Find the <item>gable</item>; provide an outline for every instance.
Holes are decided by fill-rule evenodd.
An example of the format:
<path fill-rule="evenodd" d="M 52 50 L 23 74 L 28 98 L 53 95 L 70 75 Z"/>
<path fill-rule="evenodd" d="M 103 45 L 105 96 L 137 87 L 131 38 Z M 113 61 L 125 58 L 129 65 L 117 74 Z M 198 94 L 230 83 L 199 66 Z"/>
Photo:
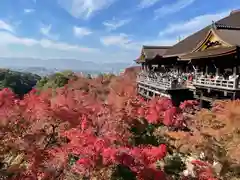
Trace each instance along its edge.
<path fill-rule="evenodd" d="M 145 53 L 143 48 L 141 51 L 140 59 L 143 60 L 145 59 Z"/>
<path fill-rule="evenodd" d="M 205 38 L 205 39 L 202 40 L 192 52 L 202 51 L 214 48 L 218 48 L 231 47 L 231 45 L 224 41 L 215 33 L 213 29 L 211 29 Z"/>

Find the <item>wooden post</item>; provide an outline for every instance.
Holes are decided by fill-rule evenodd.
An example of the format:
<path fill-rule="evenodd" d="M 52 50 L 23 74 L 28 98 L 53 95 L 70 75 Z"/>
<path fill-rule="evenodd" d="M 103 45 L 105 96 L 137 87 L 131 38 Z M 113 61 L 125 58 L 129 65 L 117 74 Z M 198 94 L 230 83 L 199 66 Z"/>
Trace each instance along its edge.
<path fill-rule="evenodd" d="M 204 104 L 203 103 L 203 98 L 202 100 L 203 96 L 203 92 L 201 90 L 200 99 L 200 106 L 202 109 Z"/>
<path fill-rule="evenodd" d="M 236 76 L 237 74 L 237 69 L 236 65 L 233 69 L 233 75 Z"/>
<path fill-rule="evenodd" d="M 218 76 L 220 71 L 219 72 L 219 68 L 216 68 L 216 76 Z"/>
<path fill-rule="evenodd" d="M 199 67 L 196 65 L 195 68 L 195 74 L 199 73 L 198 72 Z"/>
<path fill-rule="evenodd" d="M 189 71 L 188 65 L 186 68 L 186 73 L 190 72 Z"/>
<path fill-rule="evenodd" d="M 208 65 L 206 65 L 205 73 L 207 76 L 208 72 Z"/>
<path fill-rule="evenodd" d="M 146 91 L 146 95 L 149 99 L 149 94 L 150 96 L 149 91 L 149 90 Z"/>
<path fill-rule="evenodd" d="M 236 100 L 236 92 L 234 92 L 232 96 L 232 100 Z"/>
<path fill-rule="evenodd" d="M 238 68 L 236 62 L 235 65 L 233 69 L 233 76 L 235 77 L 238 73 Z M 235 80 L 235 88 L 238 88 L 239 78 L 238 78 L 236 79 Z"/>

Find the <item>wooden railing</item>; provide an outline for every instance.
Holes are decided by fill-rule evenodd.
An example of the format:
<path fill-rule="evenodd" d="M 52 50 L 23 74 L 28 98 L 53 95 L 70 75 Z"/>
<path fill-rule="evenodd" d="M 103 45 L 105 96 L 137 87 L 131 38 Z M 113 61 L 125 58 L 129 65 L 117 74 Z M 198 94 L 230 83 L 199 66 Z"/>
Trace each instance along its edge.
<path fill-rule="evenodd" d="M 137 78 L 137 82 L 140 83 L 151 86 L 155 88 L 159 88 L 165 90 L 169 89 L 173 89 L 182 88 L 182 85 L 179 84 L 174 82 L 175 81 L 171 81 L 163 78 L 158 77 L 160 78 L 153 78 L 147 77 L 140 75 Z"/>
<path fill-rule="evenodd" d="M 202 86 L 212 88 L 216 88 L 230 90 L 235 90 L 239 88 L 237 82 L 237 78 L 233 80 L 216 79 L 205 78 L 199 77 L 195 77 L 197 78 L 193 80 L 193 85 L 196 86 Z"/>
<path fill-rule="evenodd" d="M 137 80 L 138 83 L 140 83 L 151 86 L 156 88 L 167 89 L 171 88 L 171 82 L 168 81 L 166 82 L 162 80 L 153 78 L 145 77 L 147 78 L 143 77 L 138 77 Z"/>
<path fill-rule="evenodd" d="M 195 75 L 195 76 L 192 82 L 187 80 L 184 84 L 181 84 L 176 81 L 172 81 L 167 78 L 155 76 L 156 77 L 149 77 L 151 76 L 145 73 L 140 73 L 137 78 L 137 82 L 143 84 L 154 87 L 154 88 L 158 88 L 166 90 L 169 89 L 181 89 L 185 88 L 194 89 L 197 87 L 195 86 L 200 86 L 208 88 L 216 88 L 226 90 L 240 90 L 240 83 L 238 83 L 238 78 L 236 78 L 232 80 L 218 79 L 214 79 L 202 77 L 199 75 Z"/>

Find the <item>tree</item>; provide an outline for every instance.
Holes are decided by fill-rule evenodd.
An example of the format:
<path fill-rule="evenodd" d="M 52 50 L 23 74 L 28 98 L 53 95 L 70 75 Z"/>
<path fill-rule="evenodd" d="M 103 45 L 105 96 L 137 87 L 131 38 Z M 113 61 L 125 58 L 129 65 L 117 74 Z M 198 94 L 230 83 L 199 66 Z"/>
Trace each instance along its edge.
<path fill-rule="evenodd" d="M 49 76 L 50 77 L 44 77 L 40 80 L 38 81 L 37 86 L 38 89 L 46 89 L 51 88 L 56 89 L 56 88 L 65 86 L 68 82 L 70 80 L 74 80 L 76 79 L 76 75 L 71 71 L 62 71 L 64 72 L 59 72 Z"/>
<path fill-rule="evenodd" d="M 0 72 L 0 87 L 1 89 L 5 88 L 9 88 L 13 90 L 13 92 L 20 96 L 21 97 L 25 94 L 29 92 L 35 86 L 37 82 L 40 78 L 40 76 L 34 74 L 28 73 L 23 73 L 6 69 L 1 69 Z"/>

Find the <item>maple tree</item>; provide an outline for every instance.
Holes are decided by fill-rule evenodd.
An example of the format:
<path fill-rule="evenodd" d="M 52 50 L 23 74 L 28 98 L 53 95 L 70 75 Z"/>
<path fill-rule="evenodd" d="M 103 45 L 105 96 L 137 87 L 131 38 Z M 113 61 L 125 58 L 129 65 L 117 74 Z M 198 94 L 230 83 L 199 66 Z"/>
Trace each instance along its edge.
<path fill-rule="evenodd" d="M 217 137 L 217 131 L 208 131 L 214 124 L 213 119 L 226 124 L 232 122 L 237 127 L 237 109 L 239 102 L 229 103 L 223 102 L 215 105 L 212 112 L 199 111 L 197 101 L 185 101 L 179 107 L 175 107 L 169 98 L 160 97 L 147 101 L 137 95 L 135 80 L 138 69 L 130 68 L 119 76 L 101 76 L 94 78 L 85 78 L 81 76 L 71 80 L 64 86 L 53 89 L 44 89 L 40 91 L 34 89 L 19 100 L 12 91 L 8 89 L 0 90 L 0 163 L 1 161 L 0 174 L 1 178 L 16 180 L 36 179 L 40 180 L 87 179 L 96 180 L 117 179 L 162 180 L 173 180 L 173 170 L 169 170 L 171 164 L 164 159 L 171 156 L 173 150 L 179 154 L 184 145 L 192 152 L 201 151 L 199 145 L 206 143 L 206 139 L 201 133 L 206 132 L 213 137 Z M 213 180 L 214 176 L 211 162 L 197 159 L 191 162 L 196 180 Z M 230 152 L 226 157 L 238 162 L 238 151 L 233 149 L 225 138 L 224 145 Z M 221 133 L 233 133 L 235 146 L 238 142 L 237 131 L 230 124 L 221 129 Z M 194 175 L 183 176 L 182 165 L 175 171 L 179 173 L 176 178 L 191 179 Z M 185 113 L 198 114 L 191 118 L 187 117 Z M 158 162 L 165 162 L 164 166 L 158 166 Z M 189 141 L 194 147 L 189 147 Z M 226 110 L 226 106 L 232 110 Z M 197 134 L 191 135 L 192 131 Z M 223 119 L 228 117 L 228 121 Z"/>

